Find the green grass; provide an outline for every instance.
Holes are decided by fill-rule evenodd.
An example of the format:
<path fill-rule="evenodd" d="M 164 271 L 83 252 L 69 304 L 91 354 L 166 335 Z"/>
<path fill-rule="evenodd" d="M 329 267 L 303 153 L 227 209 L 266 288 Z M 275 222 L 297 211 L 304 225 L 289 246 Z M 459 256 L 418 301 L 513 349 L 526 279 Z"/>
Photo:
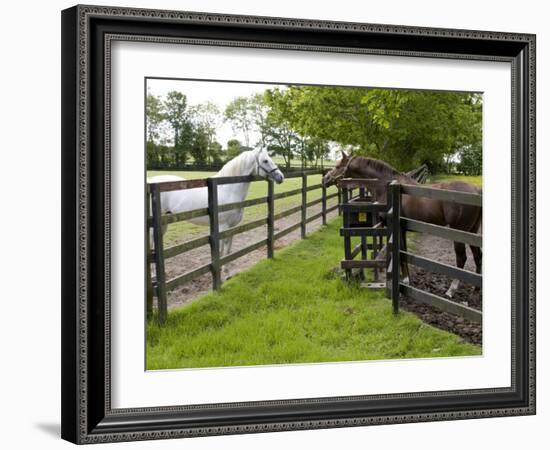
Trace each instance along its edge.
<path fill-rule="evenodd" d="M 181 222 L 169 225 L 164 240 L 166 246 L 173 245 L 182 241 L 188 240 L 199 235 L 208 233 L 208 227 L 201 226 L 186 222 Z M 215 174 L 215 172 L 187 171 L 148 171 L 146 176 L 167 175 L 175 175 L 180 176 L 186 179 L 195 179 L 206 178 Z M 242 223 L 258 219 L 267 216 L 267 206 L 264 204 L 246 207 Z M 300 204 L 301 200 L 300 194 L 275 201 L 275 213 L 279 212 Z M 250 189 L 246 199 L 250 199 L 267 196 L 267 183 L 261 181 L 251 183 Z M 290 178 L 285 180 L 282 184 L 275 186 L 275 193 L 293 190 L 301 187 L 301 178 Z M 320 184 L 322 178 L 320 174 L 308 176 L 307 181 L 308 185 Z M 321 197 L 321 189 L 308 192 L 308 202 Z M 336 187 L 330 187 L 327 191 L 328 195 L 336 191 Z"/>
<path fill-rule="evenodd" d="M 457 336 L 429 326 L 410 313 L 402 312 L 397 316 L 393 315 L 390 301 L 384 297 L 384 292 L 364 289 L 344 281 L 333 269 L 339 265 L 343 250 L 342 239 L 339 235 L 340 220 L 336 219 L 330 224 L 306 239 L 277 252 L 276 259 L 261 261 L 251 269 L 236 276 L 224 284 L 221 290 L 208 294 L 190 305 L 171 310 L 166 324 L 160 327 L 154 319 L 147 326 L 147 369 L 188 368 L 368 360 L 475 355 L 482 353 L 480 347 L 465 343 Z"/>
<path fill-rule="evenodd" d="M 443 174 L 438 175 L 430 175 L 428 178 L 427 183 L 435 183 L 447 181 L 463 181 L 481 187 L 482 185 L 482 176 L 453 175 Z"/>

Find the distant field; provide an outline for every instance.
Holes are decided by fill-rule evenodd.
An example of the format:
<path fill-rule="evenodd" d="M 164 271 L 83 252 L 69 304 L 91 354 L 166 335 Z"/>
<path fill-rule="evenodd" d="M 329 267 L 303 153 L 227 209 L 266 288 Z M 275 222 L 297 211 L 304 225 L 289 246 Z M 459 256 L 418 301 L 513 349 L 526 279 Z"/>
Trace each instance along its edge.
<path fill-rule="evenodd" d="M 480 187 L 482 187 L 482 176 L 453 175 L 442 174 L 438 175 L 432 175 L 428 177 L 427 183 L 434 183 L 446 181 L 462 181 L 470 183 Z"/>
<path fill-rule="evenodd" d="M 164 238 L 166 246 L 190 239 L 195 236 L 206 233 L 208 229 L 207 227 L 195 225 L 188 222 L 181 222 L 169 225 L 168 230 Z M 216 172 L 193 171 L 148 171 L 146 176 L 167 175 L 176 175 L 188 179 L 198 179 L 210 177 Z M 244 223 L 267 216 L 267 206 L 264 204 L 246 207 L 242 223 Z M 276 213 L 290 208 L 299 205 L 302 197 L 298 194 L 293 196 L 281 199 L 275 201 L 275 211 Z M 261 197 L 267 195 L 267 183 L 262 181 L 251 183 L 247 199 L 251 199 Z M 299 188 L 301 187 L 301 178 L 291 178 L 285 180 L 281 185 L 275 185 L 275 193 L 283 192 Z M 320 174 L 308 176 L 307 181 L 308 185 L 320 184 L 322 178 Z M 321 189 L 308 192 L 308 202 L 321 197 Z M 328 194 L 336 192 L 334 185 L 327 190 Z"/>

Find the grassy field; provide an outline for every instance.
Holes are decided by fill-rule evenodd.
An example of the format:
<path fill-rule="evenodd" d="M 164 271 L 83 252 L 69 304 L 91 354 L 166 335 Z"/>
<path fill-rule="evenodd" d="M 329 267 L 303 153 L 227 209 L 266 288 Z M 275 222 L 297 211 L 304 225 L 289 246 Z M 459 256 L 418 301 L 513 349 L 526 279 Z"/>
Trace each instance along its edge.
<path fill-rule="evenodd" d="M 307 238 L 278 252 L 275 259 L 262 261 L 251 269 L 236 276 L 224 284 L 221 290 L 209 294 L 189 305 L 171 311 L 166 324 L 162 327 L 152 320 L 147 327 L 147 369 L 212 367 L 319 362 L 476 355 L 481 353 L 480 347 L 464 343 L 459 337 L 427 325 L 411 314 L 402 311 L 397 317 L 393 315 L 390 302 L 382 292 L 363 289 L 354 284 L 343 281 L 335 270 L 342 256 L 342 239 L 339 235 L 340 219 L 335 219 L 331 224 Z"/>
<path fill-rule="evenodd" d="M 482 176 L 453 175 L 441 174 L 439 175 L 434 175 L 428 177 L 427 183 L 436 183 L 446 181 L 463 181 L 481 187 L 482 185 Z"/>
<path fill-rule="evenodd" d="M 208 227 L 195 225 L 188 222 L 181 222 L 169 225 L 168 230 L 164 238 L 165 245 L 169 246 L 174 244 L 208 232 Z M 165 175 L 177 175 L 187 179 L 197 179 L 211 177 L 215 172 L 187 171 L 148 171 L 146 176 Z M 246 207 L 242 223 L 268 216 L 267 215 L 267 206 L 264 204 Z M 301 200 L 300 194 L 281 199 L 275 201 L 275 213 L 279 212 L 300 204 Z M 247 199 L 251 199 L 261 197 L 267 195 L 267 183 L 262 181 L 251 183 Z M 301 178 L 291 178 L 286 180 L 280 185 L 275 185 L 275 193 L 293 190 L 301 187 Z M 308 185 L 320 184 L 322 176 L 319 174 L 308 176 L 307 181 Z M 308 192 L 308 202 L 321 197 L 321 189 Z M 332 187 L 327 190 L 328 195 L 336 191 L 336 188 Z"/>

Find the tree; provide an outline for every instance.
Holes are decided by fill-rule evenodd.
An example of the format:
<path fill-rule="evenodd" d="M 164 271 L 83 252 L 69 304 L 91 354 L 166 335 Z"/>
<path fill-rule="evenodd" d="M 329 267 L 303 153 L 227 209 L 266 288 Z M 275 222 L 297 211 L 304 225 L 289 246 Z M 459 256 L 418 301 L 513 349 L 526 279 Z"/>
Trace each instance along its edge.
<path fill-rule="evenodd" d="M 191 155 L 193 158 L 195 163 L 200 164 L 205 164 L 208 158 L 209 142 L 209 138 L 207 130 L 201 127 L 197 127 L 193 132 L 193 136 L 191 141 L 190 150 Z"/>
<path fill-rule="evenodd" d="M 313 161 L 316 168 L 318 165 L 320 159 L 321 163 L 321 167 L 323 167 L 323 162 L 325 158 L 329 155 L 330 151 L 330 146 L 328 141 L 322 139 L 316 138 L 308 138 L 307 141 L 307 152 L 308 160 Z"/>
<path fill-rule="evenodd" d="M 148 94 L 146 98 L 146 140 L 149 142 L 158 144 L 160 139 L 160 132 L 161 124 L 165 119 L 162 108 L 162 103 L 161 98 L 150 94 Z"/>
<path fill-rule="evenodd" d="M 301 135 L 337 143 L 343 146 L 352 146 L 354 153 L 380 158 L 405 171 L 426 162 L 431 167 L 444 164 L 445 159 L 461 148 L 481 142 L 481 100 L 478 94 L 339 87 L 293 86 L 278 93 L 285 98 L 269 106 L 280 109 L 280 104 L 285 105 L 285 117 L 293 131 Z"/>
<path fill-rule="evenodd" d="M 225 112 L 225 119 L 231 122 L 234 133 L 242 132 L 244 137 L 246 146 L 250 146 L 250 133 L 252 128 L 254 109 L 250 99 L 246 97 L 237 97 L 227 105 Z"/>
<path fill-rule="evenodd" d="M 222 146 L 219 142 L 215 141 L 209 144 L 208 149 L 208 154 L 209 162 L 214 163 L 221 163 L 223 160 L 222 156 L 223 150 Z"/>
<path fill-rule="evenodd" d="M 459 155 L 460 160 L 457 166 L 458 170 L 466 175 L 481 175 L 482 171 L 482 145 L 471 145 L 465 147 L 460 150 Z"/>
<path fill-rule="evenodd" d="M 220 126 L 223 120 L 219 108 L 212 102 L 205 102 L 207 103 L 200 104 L 191 108 L 191 117 L 196 130 L 200 129 L 200 132 L 205 134 L 207 139 L 206 161 L 215 162 L 221 162 L 221 145 L 215 141 L 216 137 L 216 131 Z"/>
<path fill-rule="evenodd" d="M 187 99 L 185 95 L 177 91 L 170 91 L 167 95 L 163 105 L 164 107 L 164 116 L 170 125 L 173 132 L 173 142 L 174 156 L 176 165 L 186 164 L 190 147 L 193 140 L 193 126 L 190 120 L 189 113 L 187 109 Z"/>
<path fill-rule="evenodd" d="M 282 156 L 286 167 L 289 168 L 291 161 L 297 153 L 303 161 L 303 153 L 304 151 L 303 138 L 296 133 L 291 125 L 290 119 L 291 113 L 289 99 L 282 90 L 277 88 L 266 90 L 263 97 L 265 104 L 269 109 L 261 126 L 261 133 L 266 146 L 270 153 L 277 155 Z"/>
<path fill-rule="evenodd" d="M 162 124 L 165 120 L 162 108 L 162 102 L 160 97 L 148 94 L 146 98 L 146 154 L 148 167 L 158 166 L 161 163 L 163 154 L 161 144 L 161 130 Z"/>
<path fill-rule="evenodd" d="M 240 154 L 241 148 L 241 142 L 236 139 L 232 139 L 227 142 L 226 160 L 228 161 L 234 158 Z"/>
<path fill-rule="evenodd" d="M 214 143 L 216 136 L 216 130 L 220 127 L 222 120 L 221 113 L 217 105 L 211 102 L 207 102 L 202 104 L 197 105 L 190 108 L 190 117 L 195 127 L 200 127 L 207 135 L 209 143 Z"/>
<path fill-rule="evenodd" d="M 255 130 L 259 135 L 259 141 L 255 143 L 255 147 L 266 148 L 268 144 L 265 132 L 267 130 L 269 107 L 266 102 L 264 93 L 257 93 L 249 98 L 249 107 L 251 118 L 253 122 Z"/>

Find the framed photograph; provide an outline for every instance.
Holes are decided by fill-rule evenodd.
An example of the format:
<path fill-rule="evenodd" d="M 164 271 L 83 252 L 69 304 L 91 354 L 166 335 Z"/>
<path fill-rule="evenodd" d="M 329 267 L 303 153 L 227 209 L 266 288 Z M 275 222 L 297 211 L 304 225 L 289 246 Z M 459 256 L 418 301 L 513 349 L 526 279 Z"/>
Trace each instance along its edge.
<path fill-rule="evenodd" d="M 62 13 L 62 438 L 78 444 L 535 414 L 535 35 L 523 34 L 76 5 Z"/>

